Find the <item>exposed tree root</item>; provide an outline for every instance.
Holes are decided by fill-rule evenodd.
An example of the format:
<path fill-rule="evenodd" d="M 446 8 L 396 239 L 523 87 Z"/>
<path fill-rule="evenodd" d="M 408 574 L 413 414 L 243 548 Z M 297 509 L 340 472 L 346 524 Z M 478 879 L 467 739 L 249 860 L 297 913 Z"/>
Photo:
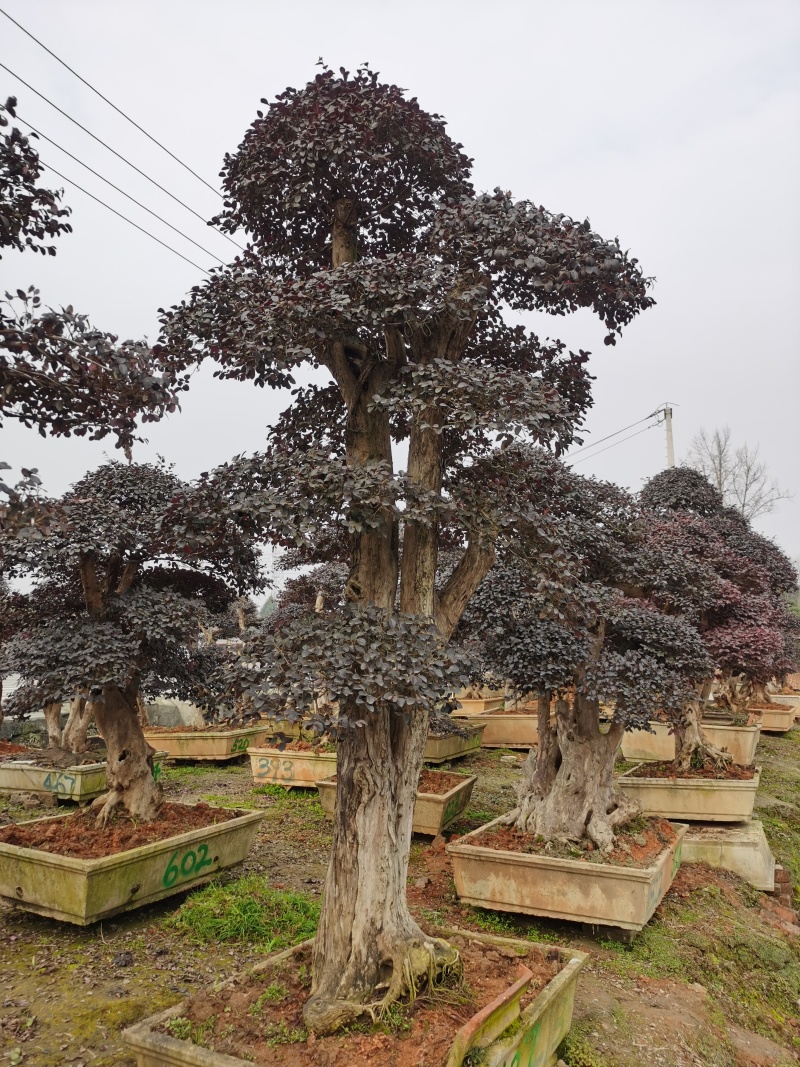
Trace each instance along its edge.
<path fill-rule="evenodd" d="M 330 1034 L 368 1015 L 374 1023 L 384 1017 L 391 1005 L 399 1001 L 412 1003 L 423 990 L 433 990 L 460 980 L 462 973 L 462 963 L 458 951 L 443 940 L 423 935 L 397 944 L 386 962 L 387 967 L 391 965 L 391 975 L 386 985 L 386 992 L 380 1000 L 369 1003 L 360 1002 L 355 996 L 351 1000 L 345 997 L 331 998 L 318 994 L 311 997 L 304 1006 L 304 1019 L 308 1028 L 316 1034 Z"/>

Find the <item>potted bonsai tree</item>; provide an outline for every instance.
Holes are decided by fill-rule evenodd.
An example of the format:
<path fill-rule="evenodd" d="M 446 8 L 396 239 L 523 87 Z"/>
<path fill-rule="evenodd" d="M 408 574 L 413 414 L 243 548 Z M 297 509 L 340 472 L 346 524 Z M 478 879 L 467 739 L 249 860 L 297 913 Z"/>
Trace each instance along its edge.
<path fill-rule="evenodd" d="M 7 573 L 34 581 L 31 590 L 15 600 L 17 625 L 3 647 L 4 668 L 21 674 L 20 703 L 27 691 L 89 700 L 107 751 L 107 793 L 94 802 L 98 831 L 117 818 L 118 808 L 138 822 L 154 823 L 161 815 L 163 796 L 153 774 L 153 751 L 142 733 L 139 696 L 143 678 L 166 693 L 188 687 L 197 664 L 192 652 L 202 620 L 208 622 L 244 591 L 261 587 L 257 552 L 251 540 L 225 519 L 215 520 L 216 539 L 188 545 L 173 501 L 188 489 L 164 466 L 110 462 L 82 478 L 57 504 L 63 517 L 59 527 L 40 539 L 3 538 Z M 47 901 L 49 890 L 60 888 L 46 877 L 23 892 L 22 903 L 73 921 L 87 921 L 165 893 L 200 871 L 189 860 L 173 879 L 158 868 L 132 880 L 138 894 L 130 900 L 127 879 L 110 879 L 108 897 L 99 901 L 84 893 L 71 914 L 64 914 L 64 905 Z M 15 895 L 16 864 L 22 862 L 13 849 L 38 840 L 49 828 L 7 828 L 0 844 L 0 893 Z M 81 840 L 92 836 L 83 813 L 58 822 L 69 855 L 81 856 Z M 205 877 L 249 845 L 257 821 L 247 819 L 246 833 L 229 857 L 221 850 L 206 866 Z M 181 830 L 180 812 L 170 812 L 168 824 L 155 835 L 165 850 L 176 852 L 173 824 Z M 189 818 L 189 825 L 209 826 L 228 820 L 230 813 L 208 811 L 208 817 Z M 82 888 L 91 873 L 79 868 Z"/>
<path fill-rule="evenodd" d="M 295 389 L 294 401 L 272 430 L 267 451 L 220 468 L 207 480 L 207 502 L 277 544 L 312 545 L 336 535 L 348 544 L 342 605 L 303 615 L 248 655 L 253 693 L 280 718 L 304 715 L 321 689 L 338 707 L 337 795 L 332 850 L 321 920 L 313 951 L 313 985 L 303 1013 L 308 1028 L 325 1034 L 378 1011 L 459 967 L 457 951 L 423 931 L 407 909 L 406 885 L 413 807 L 432 707 L 465 678 L 457 653 L 446 646 L 467 603 L 492 566 L 496 546 L 526 515 L 516 513 L 505 483 L 525 476 L 518 453 L 498 446 L 496 432 L 566 445 L 590 398 L 585 353 L 572 353 L 505 319 L 505 309 L 563 314 L 585 306 L 607 324 L 609 345 L 630 319 L 652 303 L 639 264 L 588 226 L 502 192 L 476 195 L 470 181 L 470 161 L 437 118 L 365 67 L 353 73 L 324 70 L 302 90 L 287 89 L 258 116 L 224 166 L 226 206 L 218 223 L 250 234 L 249 250 L 165 315 L 158 354 L 177 369 L 216 358 L 220 375 L 276 387 L 293 386 L 296 366 L 318 370 L 320 382 Z M 443 588 L 436 589 L 441 524 L 457 527 L 459 559 Z M 408 471 L 396 471 L 393 443 L 408 441 Z"/>

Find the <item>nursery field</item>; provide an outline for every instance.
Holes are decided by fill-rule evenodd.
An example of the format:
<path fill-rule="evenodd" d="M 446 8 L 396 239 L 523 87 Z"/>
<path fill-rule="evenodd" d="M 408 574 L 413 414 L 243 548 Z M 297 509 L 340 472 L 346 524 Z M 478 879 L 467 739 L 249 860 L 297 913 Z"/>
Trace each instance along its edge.
<path fill-rule="evenodd" d="M 173 766 L 165 771 L 166 799 L 260 809 L 266 813 L 247 861 L 208 887 L 81 930 L 3 906 L 0 915 L 0 1062 L 45 1067 L 131 1067 L 135 1062 L 120 1042 L 121 1028 L 233 974 L 266 952 L 309 936 L 315 926 L 331 835 L 315 792 L 266 785 L 254 789 L 249 764 Z M 572 925 L 480 911 L 458 903 L 442 839 L 414 837 L 408 888 L 414 911 L 427 929 L 452 925 L 572 946 L 589 951 L 592 959 L 580 978 L 573 1029 L 560 1054 L 568 1067 L 631 1067 L 646 1064 L 726 1066 L 795 1063 L 800 1049 L 800 932 L 793 914 L 732 876 L 697 865 L 684 866 L 654 918 L 632 945 L 618 944 Z M 777 859 L 800 881 L 800 729 L 785 736 L 761 739 L 758 755 L 764 769 L 757 805 Z M 469 808 L 444 836 L 464 833 L 511 806 L 521 753 L 483 749 L 453 767 L 479 775 Z M 2 797 L 0 807 L 3 822 L 18 821 L 50 812 Z"/>

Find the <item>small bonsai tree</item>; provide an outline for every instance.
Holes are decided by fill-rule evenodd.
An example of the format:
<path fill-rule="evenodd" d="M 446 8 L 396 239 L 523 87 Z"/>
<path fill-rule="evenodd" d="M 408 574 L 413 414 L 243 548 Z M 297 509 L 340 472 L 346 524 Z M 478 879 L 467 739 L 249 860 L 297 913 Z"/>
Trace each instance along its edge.
<path fill-rule="evenodd" d="M 658 537 L 676 547 L 712 575 L 712 579 L 682 587 L 671 603 L 691 614 L 701 634 L 717 674 L 717 681 L 710 675 L 675 725 L 677 768 L 684 771 L 694 762 L 711 760 L 721 765 L 728 758 L 714 747 L 702 733 L 701 718 L 703 705 L 715 686 L 720 700 L 739 710 L 751 699 L 767 700 L 766 685 L 789 672 L 797 661 L 799 623 L 789 610 L 785 595 L 797 588 L 797 575 L 789 559 L 773 542 L 754 531 L 747 519 L 734 509 L 725 507 L 720 495 L 703 475 L 689 468 L 676 468 L 660 473 L 646 484 L 639 497 L 648 510 Z"/>
<path fill-rule="evenodd" d="M 57 503 L 64 521 L 44 539 L 31 540 L 5 535 L 8 572 L 35 582 L 30 593 L 5 596 L 0 615 L 7 620 L 2 669 L 20 673 L 25 682 L 12 698 L 17 708 L 41 706 L 44 699 L 88 701 L 108 750 L 108 794 L 97 801 L 99 823 L 104 824 L 118 804 L 138 818 L 153 819 L 161 802 L 160 789 L 152 777 L 152 751 L 141 732 L 139 696 L 144 678 L 151 691 L 211 700 L 197 646 L 200 623 L 211 624 L 239 595 L 262 587 L 256 550 L 233 524 L 211 517 L 203 546 L 186 544 L 174 500 L 187 500 L 190 490 L 163 466 L 112 462 L 85 476 Z"/>
<path fill-rule="evenodd" d="M 611 484 L 581 477 L 540 449 L 531 456 L 532 474 L 528 481 L 529 526 L 511 543 L 469 605 L 456 632 L 486 676 L 507 680 L 519 693 L 538 692 L 538 747 L 527 758 L 515 808 L 507 822 L 547 841 L 589 842 L 605 852 L 613 847 L 616 832 L 638 812 L 638 806 L 614 787 L 614 763 L 625 729 L 646 728 L 656 710 L 678 716 L 696 683 L 711 667 L 696 629 L 686 619 L 660 611 L 656 600 L 664 581 L 695 579 L 683 559 L 655 552 L 648 526 L 631 495 Z M 610 722 L 603 723 L 604 707 Z"/>
<path fill-rule="evenodd" d="M 413 805 L 430 715 L 441 694 L 458 686 L 462 668 L 445 647 L 466 605 L 493 564 L 496 546 L 525 515 L 515 513 L 505 486 L 518 477 L 516 454 L 496 444 L 520 435 L 560 447 L 570 441 L 590 398 L 585 352 L 569 353 L 559 341 L 543 345 L 531 331 L 506 320 L 506 312 L 592 310 L 607 325 L 607 344 L 651 299 L 637 261 L 580 222 L 501 192 L 477 195 L 470 184 L 470 161 L 446 133 L 444 122 L 364 67 L 351 74 L 324 70 L 302 90 L 288 89 L 259 113 L 235 155 L 225 158 L 223 177 L 227 203 L 218 224 L 252 235 L 248 252 L 193 291 L 189 301 L 165 315 L 159 352 L 178 372 L 209 357 L 220 362 L 218 374 L 273 387 L 293 386 L 293 369 L 304 364 L 325 375 L 328 382 L 294 390 L 294 402 L 273 429 L 267 453 L 231 463 L 208 480 L 206 510 L 222 509 L 276 544 L 321 546 L 344 540 L 348 572 L 341 607 L 312 611 L 268 638 L 253 662 L 252 688 L 279 717 L 306 712 L 319 688 L 339 704 L 337 798 L 332 850 L 305 1018 L 310 1030 L 326 1033 L 377 1011 L 459 964 L 456 951 L 422 932 L 405 903 Z M 459 556 L 446 584 L 436 588 L 441 526 L 456 526 Z M 393 442 L 408 441 L 408 472 L 396 472 Z"/>

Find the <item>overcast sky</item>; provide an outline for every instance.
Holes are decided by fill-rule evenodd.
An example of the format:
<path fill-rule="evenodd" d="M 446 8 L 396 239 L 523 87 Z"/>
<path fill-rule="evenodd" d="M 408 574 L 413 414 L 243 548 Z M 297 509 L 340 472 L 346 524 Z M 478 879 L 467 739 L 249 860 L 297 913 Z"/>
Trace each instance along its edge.
<path fill-rule="evenodd" d="M 320 55 L 333 67 L 369 64 L 448 120 L 450 132 L 474 159 L 478 188 L 501 188 L 591 223 L 605 237 L 617 236 L 655 279 L 656 306 L 627 329 L 615 349 L 602 346 L 603 327 L 588 314 L 537 322 L 538 331 L 594 352 L 595 401 L 586 442 L 605 436 L 672 401 L 677 458 L 700 428 L 730 425 L 735 442 L 757 445 L 774 474 L 796 497 L 756 524 L 800 558 L 800 3 L 775 0 L 588 0 L 573 2 L 448 0 L 316 3 L 309 0 L 109 2 L 0 0 L 5 10 L 215 187 L 224 152 L 236 149 L 262 98 L 311 79 Z M 45 303 L 87 311 L 96 325 L 126 337 L 156 337 L 158 306 L 170 306 L 205 275 L 67 185 L 74 233 L 59 240 L 57 259 L 10 253 L 0 262 L 0 289 L 39 285 Z M 0 94 L 18 96 L 19 115 L 203 245 L 208 255 L 142 211 L 44 141 L 41 157 L 203 267 L 236 251 L 228 242 L 90 139 L 12 76 L 0 69 Z M 187 478 L 263 443 L 265 427 L 287 403 L 287 397 L 235 383 L 218 383 L 205 368 L 196 376 L 181 413 L 152 428 L 134 458 L 164 455 Z M 220 199 L 147 140 L 11 23 L 0 16 L 0 61 L 207 219 L 220 207 Z M 56 494 L 113 450 L 113 444 L 42 438 L 9 422 L 0 433 L 0 457 L 39 467 L 48 490 Z M 636 489 L 666 464 L 665 431 L 659 426 L 575 467 Z"/>

